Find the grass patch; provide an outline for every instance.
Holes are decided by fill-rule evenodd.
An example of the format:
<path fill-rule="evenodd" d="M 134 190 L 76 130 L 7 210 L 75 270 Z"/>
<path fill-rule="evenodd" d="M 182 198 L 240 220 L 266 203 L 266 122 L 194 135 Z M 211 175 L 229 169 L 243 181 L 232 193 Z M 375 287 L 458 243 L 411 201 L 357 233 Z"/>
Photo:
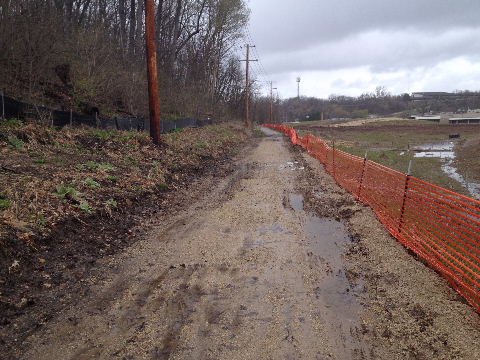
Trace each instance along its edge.
<path fill-rule="evenodd" d="M 178 128 L 174 129 L 168 132 L 171 134 L 179 133 L 183 132 L 184 129 L 182 128 Z"/>
<path fill-rule="evenodd" d="M 24 126 L 24 123 L 20 120 L 17 118 L 13 118 L 6 120 L 1 123 L 2 126 L 7 127 L 20 127 Z"/>
<path fill-rule="evenodd" d="M 18 150 L 23 151 L 24 147 L 24 145 L 23 141 L 13 136 L 9 136 L 8 139 L 7 138 L 10 147 L 15 149 Z"/>
<path fill-rule="evenodd" d="M 265 137 L 266 135 L 262 130 L 258 129 L 254 129 L 254 136 L 257 137 Z"/>
<path fill-rule="evenodd" d="M 466 188 L 462 184 L 448 176 L 442 169 L 445 164 L 444 160 L 437 158 L 414 158 L 414 152 L 409 150 L 416 146 L 446 141 L 450 141 L 449 135 L 459 134 L 461 139 L 454 148 L 458 157 L 455 165 L 463 175 L 470 179 L 480 179 L 480 166 L 475 166 L 478 152 L 472 149 L 480 149 L 480 138 L 478 126 L 454 126 L 447 124 L 418 120 L 396 119 L 392 118 L 357 126 L 340 126 L 336 127 L 316 124 L 310 125 L 303 123 L 299 124 L 298 132 L 301 137 L 310 133 L 323 139 L 330 143 L 334 140 L 337 148 L 358 156 L 363 157 L 367 150 L 369 159 L 403 173 L 407 172 L 409 160 L 413 160 L 413 176 L 431 183 L 459 193 L 471 196 Z M 467 149 L 463 144 L 477 144 Z M 465 147 L 465 156 L 461 156 Z"/>
<path fill-rule="evenodd" d="M 208 145 L 208 144 L 204 142 L 199 142 L 201 143 L 198 143 L 194 146 L 198 149 L 202 149 L 207 147 Z"/>
<path fill-rule="evenodd" d="M 89 186 L 93 189 L 97 189 L 101 187 L 101 185 L 97 182 L 91 178 L 86 178 L 88 179 L 84 180 L 84 184 Z"/>
<path fill-rule="evenodd" d="M 36 164 L 44 164 L 48 162 L 48 159 L 44 158 L 39 158 L 41 159 L 35 159 L 34 162 Z"/>
<path fill-rule="evenodd" d="M 77 199 L 81 198 L 82 194 L 76 190 L 74 186 L 70 184 L 63 184 L 56 187 L 55 195 L 59 198 L 62 199 Z"/>
<path fill-rule="evenodd" d="M 110 175 L 108 175 L 107 178 L 107 180 L 114 182 L 117 182 L 119 180 L 118 176 Z"/>
<path fill-rule="evenodd" d="M 6 210 L 7 209 L 13 205 L 12 201 L 3 198 L 2 200 L 0 197 L 0 211 Z"/>
<path fill-rule="evenodd" d="M 410 161 L 412 161 L 412 176 L 431 183 L 459 193 L 468 195 L 468 191 L 457 181 L 449 177 L 442 169 L 443 161 L 438 158 L 415 158 L 413 152 L 393 150 L 370 150 L 367 154 L 368 159 L 403 173 L 407 172 Z M 357 156 L 364 157 L 367 149 L 363 148 L 355 148 L 344 146 L 337 146 L 338 149 Z"/>
<path fill-rule="evenodd" d="M 13 171 L 0 171 L 0 193 L 10 194 L 14 189 L 15 197 L 12 201 L 1 195 L 1 209 L 16 208 L 10 215 L 13 221 L 28 223 L 29 232 L 21 235 L 26 239 L 31 236 L 47 236 L 52 230 L 54 225 L 72 217 L 95 213 L 98 208 L 110 213 L 115 207 L 127 206 L 127 199 L 140 198 L 148 194 L 177 189 L 189 176 L 197 176 L 200 169 L 205 169 L 234 151 L 236 146 L 246 139 L 244 128 L 236 124 L 216 125 L 193 129 L 184 129 L 173 134 L 162 134 L 162 147 L 153 145 L 147 133 L 136 133 L 111 130 L 72 128 L 57 130 L 37 124 L 26 124 L 20 128 L 0 126 L 4 151 L 0 152 L 0 162 Z M 0 222 L 0 245 L 3 240 L 1 236 L 8 233 L 12 226 L 5 222 Z M 14 151 L 21 148 L 25 151 Z"/>
<path fill-rule="evenodd" d="M 89 202 L 85 200 L 81 200 L 79 205 L 76 206 L 85 213 L 87 214 L 91 214 L 93 211 L 93 210 L 90 206 Z"/>
<path fill-rule="evenodd" d="M 116 168 L 112 165 L 107 163 L 99 163 L 92 161 L 88 161 L 87 163 L 80 165 L 79 169 L 87 169 L 91 171 L 101 171 L 108 172 L 116 170 L 114 169 Z"/>
<path fill-rule="evenodd" d="M 118 204 L 114 199 L 110 199 L 105 202 L 105 205 L 110 208 L 117 208 Z"/>

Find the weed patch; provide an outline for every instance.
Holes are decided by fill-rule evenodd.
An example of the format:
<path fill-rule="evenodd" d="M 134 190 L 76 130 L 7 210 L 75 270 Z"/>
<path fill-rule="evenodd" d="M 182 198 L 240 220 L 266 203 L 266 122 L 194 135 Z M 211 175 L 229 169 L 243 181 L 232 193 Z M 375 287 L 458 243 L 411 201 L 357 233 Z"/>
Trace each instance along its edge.
<path fill-rule="evenodd" d="M 8 142 L 10 147 L 15 149 L 17 150 L 21 150 L 21 152 L 24 148 L 24 144 L 23 141 L 15 137 L 11 136 L 9 137 L 8 138 Z"/>
<path fill-rule="evenodd" d="M 6 199 L 0 199 L 0 211 L 5 210 L 12 206 L 13 203 L 10 200 Z"/>
<path fill-rule="evenodd" d="M 11 127 L 20 127 L 24 126 L 24 123 L 20 120 L 16 118 L 13 118 L 6 120 L 2 122 L 2 126 L 13 128 Z"/>
<path fill-rule="evenodd" d="M 101 185 L 97 182 L 91 178 L 88 178 L 84 180 L 84 184 L 87 185 L 93 189 L 97 189 L 101 187 Z"/>
<path fill-rule="evenodd" d="M 63 199 L 74 199 L 79 200 L 77 199 L 81 198 L 82 194 L 76 190 L 74 186 L 70 184 L 64 184 L 56 187 L 56 191 L 55 194 L 58 198 Z"/>

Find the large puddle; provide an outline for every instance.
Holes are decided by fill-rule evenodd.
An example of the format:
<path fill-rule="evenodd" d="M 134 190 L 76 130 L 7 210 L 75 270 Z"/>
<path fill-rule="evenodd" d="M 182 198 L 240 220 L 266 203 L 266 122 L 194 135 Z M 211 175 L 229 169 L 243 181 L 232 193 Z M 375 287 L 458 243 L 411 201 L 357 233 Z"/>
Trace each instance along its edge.
<path fill-rule="evenodd" d="M 451 141 L 443 141 L 445 142 L 432 143 L 416 146 L 411 149 L 415 151 L 414 158 L 438 158 L 443 160 L 442 170 L 451 178 L 463 185 L 474 198 L 480 199 L 480 184 L 471 182 L 459 173 L 457 169 L 454 165 L 454 163 L 456 156 L 454 150 L 455 143 Z"/>
<path fill-rule="evenodd" d="M 325 304 L 329 311 L 322 314 L 332 326 L 332 331 L 337 332 L 342 341 L 337 344 L 340 358 L 345 359 L 350 359 L 353 351 L 362 347 L 353 336 L 360 328 L 359 315 L 362 308 L 358 294 L 362 292 L 364 283 L 358 280 L 354 285 L 347 277 L 343 255 L 351 241 L 347 230 L 342 223 L 333 219 L 320 218 L 311 213 L 306 213 L 307 219 L 304 228 L 307 239 L 307 243 L 311 256 L 316 256 L 327 269 L 327 275 L 322 278 L 315 290 L 316 296 Z M 291 207 L 298 212 L 304 212 L 303 195 L 291 194 L 289 200 Z"/>

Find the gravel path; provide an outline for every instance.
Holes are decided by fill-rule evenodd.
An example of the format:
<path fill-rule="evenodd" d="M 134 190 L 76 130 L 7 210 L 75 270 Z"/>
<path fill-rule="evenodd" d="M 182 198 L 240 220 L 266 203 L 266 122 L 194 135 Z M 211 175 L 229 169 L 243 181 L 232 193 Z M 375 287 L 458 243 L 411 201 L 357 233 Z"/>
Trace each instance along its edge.
<path fill-rule="evenodd" d="M 410 326 L 393 316 L 387 320 L 388 313 L 397 314 L 378 299 L 379 284 L 375 290 L 371 285 L 376 273 L 381 281 L 386 271 L 379 262 L 390 260 L 374 241 L 392 242 L 384 251 L 397 251 L 399 259 L 393 259 L 394 267 L 409 266 L 408 277 L 419 273 L 418 281 L 437 279 L 437 275 L 418 263 L 387 235 L 366 208 L 357 204 L 335 185 L 319 165 L 293 148 L 284 138 L 269 132 L 270 136 L 265 138 L 238 163 L 236 172 L 225 178 L 203 198 L 169 219 L 160 219 L 146 238 L 104 264 L 108 280 L 93 282 L 90 294 L 76 306 L 59 315 L 29 340 L 22 359 L 345 359 L 448 358 L 444 357 L 421 357 L 423 342 L 414 343 L 417 330 L 408 333 L 410 353 L 399 345 L 391 345 L 398 333 L 378 333 L 389 327 L 383 321 L 392 321 L 401 328 Z M 469 340 L 462 343 L 450 343 L 448 329 L 436 335 L 447 337 L 449 351 L 440 354 L 470 355 L 464 359 L 477 359 L 478 345 L 466 342 L 478 339 L 479 321 L 470 325 Z M 449 294 L 471 323 L 477 315 L 458 299 L 441 280 L 435 280 L 441 296 Z M 414 296 L 413 289 L 393 277 L 386 294 L 393 294 L 390 300 L 397 301 L 406 285 L 406 296 Z M 430 308 L 416 307 L 411 301 L 405 311 L 413 319 L 430 314 Z M 433 319 L 431 324 L 427 318 L 424 333 L 438 332 Z"/>

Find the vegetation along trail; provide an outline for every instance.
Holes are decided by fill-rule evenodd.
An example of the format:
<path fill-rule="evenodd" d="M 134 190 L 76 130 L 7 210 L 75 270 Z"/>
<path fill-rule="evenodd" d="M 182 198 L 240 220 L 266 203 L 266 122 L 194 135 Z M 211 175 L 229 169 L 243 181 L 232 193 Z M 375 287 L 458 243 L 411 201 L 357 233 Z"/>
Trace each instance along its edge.
<path fill-rule="evenodd" d="M 269 134 L 237 161 L 235 171 L 218 181 L 197 201 L 191 203 L 174 216 L 158 215 L 144 237 L 122 253 L 111 257 L 100 264 L 101 280 L 85 279 L 93 284 L 76 305 L 60 313 L 24 343 L 19 358 L 28 359 L 369 359 L 479 359 L 480 322 L 477 314 L 456 295 L 439 276 L 411 256 L 382 229 L 369 209 L 357 203 L 331 180 L 320 165 L 275 133 L 267 130 Z"/>

